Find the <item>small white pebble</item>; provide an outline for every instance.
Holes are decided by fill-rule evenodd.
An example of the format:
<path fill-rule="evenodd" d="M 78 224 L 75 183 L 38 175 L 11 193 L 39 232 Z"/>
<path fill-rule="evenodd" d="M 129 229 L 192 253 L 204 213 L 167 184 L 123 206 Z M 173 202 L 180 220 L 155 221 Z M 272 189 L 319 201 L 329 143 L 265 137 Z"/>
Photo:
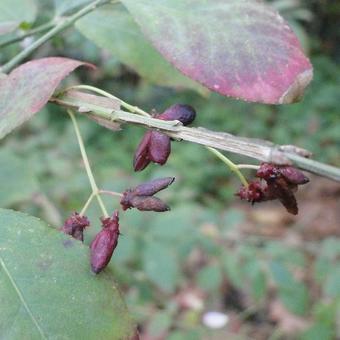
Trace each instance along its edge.
<path fill-rule="evenodd" d="M 214 329 L 218 329 L 224 327 L 228 323 L 229 319 L 229 317 L 225 314 L 220 312 L 214 311 L 209 311 L 203 315 L 202 321 L 205 326 Z"/>

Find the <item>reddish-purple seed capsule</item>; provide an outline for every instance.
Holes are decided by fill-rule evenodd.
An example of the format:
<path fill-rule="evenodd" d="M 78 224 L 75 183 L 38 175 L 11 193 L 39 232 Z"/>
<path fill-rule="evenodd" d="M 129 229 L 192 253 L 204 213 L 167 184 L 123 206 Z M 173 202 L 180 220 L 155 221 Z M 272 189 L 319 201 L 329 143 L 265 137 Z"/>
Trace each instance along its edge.
<path fill-rule="evenodd" d="M 156 131 L 152 131 L 151 137 L 149 143 L 149 159 L 153 162 L 161 165 L 165 164 L 170 154 L 171 150 L 171 144 L 170 137 L 160 132 Z"/>
<path fill-rule="evenodd" d="M 148 131 L 144 136 L 137 149 L 134 156 L 133 165 L 135 171 L 140 171 L 146 168 L 150 162 L 156 163 L 162 165 L 166 163 L 171 151 L 171 138 L 159 131 Z M 188 125 L 196 118 L 196 112 L 192 107 L 188 105 L 176 104 L 167 109 L 165 112 L 157 116 L 158 119 L 165 120 L 177 120 L 181 121 L 183 125 Z"/>
<path fill-rule="evenodd" d="M 257 181 L 253 181 L 252 183 L 251 181 L 247 187 L 243 186 L 241 187 L 239 191 L 239 192 L 235 194 L 240 197 L 242 199 L 252 203 L 259 202 L 263 201 L 265 196 L 261 183 Z"/>
<path fill-rule="evenodd" d="M 151 137 L 152 131 L 147 131 L 142 140 L 138 146 L 134 156 L 133 165 L 135 171 L 140 171 L 146 168 L 147 166 L 151 161 L 149 157 L 149 145 Z"/>
<path fill-rule="evenodd" d="M 276 180 L 268 183 L 268 186 L 266 190 L 266 194 L 268 199 L 278 199 L 283 205 L 287 210 L 290 214 L 297 215 L 298 213 L 298 207 L 297 202 L 291 187 L 290 186 L 286 181 L 284 178 L 280 178 Z"/>
<path fill-rule="evenodd" d="M 168 177 L 166 178 L 157 179 L 143 183 L 134 188 L 126 190 L 123 194 L 123 196 L 120 202 L 124 211 L 130 208 L 136 208 L 143 211 L 150 211 L 163 212 L 171 209 L 161 200 L 156 197 L 153 197 L 154 194 L 166 188 L 174 182 L 175 178 L 173 177 Z"/>
<path fill-rule="evenodd" d="M 66 234 L 70 235 L 74 238 L 83 242 L 83 233 L 84 229 L 90 225 L 90 222 L 86 216 L 79 215 L 77 212 L 75 212 L 71 214 L 71 215 L 64 223 L 60 230 L 64 232 Z"/>
<path fill-rule="evenodd" d="M 305 184 L 309 182 L 309 179 L 299 170 L 295 168 L 290 166 L 285 166 L 287 167 L 281 167 L 278 169 L 281 174 L 285 177 L 287 181 L 293 184 L 300 185 L 301 185 Z"/>
<path fill-rule="evenodd" d="M 257 171 L 256 176 L 265 180 L 270 180 L 274 179 L 281 174 L 279 172 L 277 167 L 272 164 L 266 163 L 262 163 L 260 167 Z"/>
<path fill-rule="evenodd" d="M 91 268 L 93 272 L 97 274 L 105 268 L 109 262 L 116 247 L 118 243 L 118 238 L 120 234 L 119 229 L 119 225 L 118 210 L 113 215 L 113 216 L 108 218 L 102 219 L 102 229 L 95 237 L 90 246 L 91 254 Z"/>
<path fill-rule="evenodd" d="M 169 211 L 170 209 L 163 201 L 156 197 L 150 196 L 136 196 L 131 199 L 131 205 L 141 211 L 149 211 L 162 212 Z"/>
<path fill-rule="evenodd" d="M 184 126 L 191 124 L 194 120 L 196 116 L 196 112 L 194 108 L 188 105 L 179 104 L 175 104 L 170 107 L 160 115 L 157 118 L 164 120 L 177 120 L 181 122 Z"/>
<path fill-rule="evenodd" d="M 163 190 L 173 183 L 175 179 L 174 177 L 167 177 L 165 178 L 161 178 L 149 181 L 141 184 L 137 186 L 133 189 L 133 191 L 135 195 L 144 196 L 150 196 L 162 190 Z"/>

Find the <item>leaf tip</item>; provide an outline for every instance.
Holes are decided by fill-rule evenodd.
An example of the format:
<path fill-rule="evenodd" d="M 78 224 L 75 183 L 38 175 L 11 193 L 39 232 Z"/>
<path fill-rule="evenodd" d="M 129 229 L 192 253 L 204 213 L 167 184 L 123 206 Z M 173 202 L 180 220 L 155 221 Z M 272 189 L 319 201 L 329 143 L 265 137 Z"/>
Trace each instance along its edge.
<path fill-rule="evenodd" d="M 281 104 L 288 104 L 295 103 L 301 100 L 304 94 L 304 92 L 306 88 L 312 80 L 313 78 L 313 70 L 314 69 L 310 68 L 303 72 L 298 75 L 294 81 L 280 98 L 278 103 Z"/>

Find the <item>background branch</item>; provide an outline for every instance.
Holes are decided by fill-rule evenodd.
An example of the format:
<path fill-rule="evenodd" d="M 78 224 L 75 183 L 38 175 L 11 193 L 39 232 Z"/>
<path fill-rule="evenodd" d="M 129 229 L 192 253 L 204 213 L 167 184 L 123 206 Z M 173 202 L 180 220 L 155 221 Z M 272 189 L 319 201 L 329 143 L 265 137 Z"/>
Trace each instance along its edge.
<path fill-rule="evenodd" d="M 39 47 L 47 41 L 56 35 L 70 26 L 76 21 L 85 15 L 93 11 L 100 6 L 106 4 L 111 0 L 95 0 L 72 15 L 67 17 L 60 18 L 52 29 L 47 32 L 29 46 L 23 50 L 12 59 L 1 67 L 0 68 L 0 72 L 5 73 L 9 72 L 17 65 L 21 62 Z"/>
<path fill-rule="evenodd" d="M 311 154 L 308 151 L 292 145 L 277 145 L 271 142 L 259 139 L 239 137 L 225 132 L 217 132 L 202 128 L 191 128 L 183 126 L 179 121 L 166 121 L 122 111 L 119 99 L 106 98 L 74 90 L 70 90 L 50 99 L 51 102 L 67 107 L 71 107 L 108 128 L 117 129 L 117 123 L 128 123 L 138 125 L 152 129 L 157 129 L 177 140 L 183 140 L 249 157 L 264 162 L 274 163 L 279 165 L 288 164 L 292 164 L 301 169 L 340 182 L 340 169 L 308 158 Z"/>

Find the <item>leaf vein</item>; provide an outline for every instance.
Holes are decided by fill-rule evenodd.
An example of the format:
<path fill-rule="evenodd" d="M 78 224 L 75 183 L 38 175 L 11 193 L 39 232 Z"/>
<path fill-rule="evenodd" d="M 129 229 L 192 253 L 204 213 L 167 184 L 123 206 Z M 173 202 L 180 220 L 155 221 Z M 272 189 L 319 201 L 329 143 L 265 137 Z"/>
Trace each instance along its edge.
<path fill-rule="evenodd" d="M 30 317 L 32 321 L 38 330 L 42 338 L 47 340 L 47 338 L 44 333 L 38 322 L 34 316 L 28 305 L 25 300 L 23 295 L 20 290 L 15 281 L 11 275 L 3 259 L 0 254 L 0 263 L 9 279 L 19 298 L 22 304 L 26 310 Z"/>

